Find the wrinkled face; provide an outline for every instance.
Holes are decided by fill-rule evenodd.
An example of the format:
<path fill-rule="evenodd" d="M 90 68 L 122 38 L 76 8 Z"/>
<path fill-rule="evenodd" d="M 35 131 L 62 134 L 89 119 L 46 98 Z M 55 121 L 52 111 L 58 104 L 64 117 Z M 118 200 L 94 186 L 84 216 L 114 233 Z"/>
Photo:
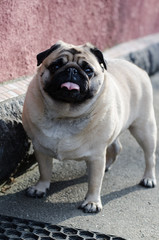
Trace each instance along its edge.
<path fill-rule="evenodd" d="M 81 103 L 88 99 L 93 97 L 96 92 L 101 84 L 100 80 L 103 80 L 104 69 L 106 69 L 106 65 L 101 52 L 97 49 L 87 44 L 82 46 L 75 46 L 59 42 L 51 47 L 51 48 L 37 55 L 38 65 L 42 63 L 41 72 L 41 76 L 43 88 L 46 94 L 48 94 L 52 99 L 69 103 Z"/>

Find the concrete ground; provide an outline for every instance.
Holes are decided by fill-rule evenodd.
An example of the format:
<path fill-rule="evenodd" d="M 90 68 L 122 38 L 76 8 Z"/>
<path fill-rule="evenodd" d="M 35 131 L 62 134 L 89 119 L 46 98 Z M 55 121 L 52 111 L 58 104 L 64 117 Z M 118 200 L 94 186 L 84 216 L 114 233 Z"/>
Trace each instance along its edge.
<path fill-rule="evenodd" d="M 51 189 L 48 196 L 43 199 L 35 199 L 27 198 L 24 193 L 25 189 L 36 181 L 39 175 L 36 164 L 24 174 L 15 179 L 14 183 L 9 186 L 5 186 L 6 190 L 4 193 L 0 192 L 0 214 L 23 218 L 40 221 L 48 222 L 54 224 L 59 224 L 65 226 L 80 228 L 87 230 L 102 232 L 106 234 L 112 234 L 126 239 L 137 240 L 143 239 L 144 240 L 159 240 L 159 187 L 152 189 L 146 189 L 138 185 L 144 170 L 144 162 L 143 153 L 141 149 L 130 135 L 128 131 L 121 136 L 121 141 L 123 146 L 123 150 L 110 172 L 105 173 L 102 189 L 102 196 L 103 210 L 97 214 L 86 214 L 77 208 L 84 198 L 87 188 L 87 184 L 86 167 L 84 162 L 67 161 L 63 162 L 55 161 L 52 177 L 52 182 Z M 155 87 L 154 92 L 154 102 L 157 124 L 159 127 L 159 73 L 152 77 L 152 82 Z M 159 183 L 159 143 L 158 141 L 157 152 L 157 166 L 156 170 L 158 183 Z"/>

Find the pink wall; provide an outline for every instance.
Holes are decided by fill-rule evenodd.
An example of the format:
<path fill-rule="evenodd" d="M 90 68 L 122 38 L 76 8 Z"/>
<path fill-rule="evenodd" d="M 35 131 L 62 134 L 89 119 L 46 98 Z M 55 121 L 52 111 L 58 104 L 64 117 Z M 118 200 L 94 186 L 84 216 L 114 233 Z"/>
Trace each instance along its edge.
<path fill-rule="evenodd" d="M 98 47 L 104 49 L 125 41 L 154 33 L 159 31 L 159 0 L 72 0 L 33 0 L 29 1 L 23 0 L 0 0 L 0 82 L 31 74 L 36 70 L 36 54 L 50 46 L 60 39 L 70 43 L 79 44 L 89 41 Z"/>

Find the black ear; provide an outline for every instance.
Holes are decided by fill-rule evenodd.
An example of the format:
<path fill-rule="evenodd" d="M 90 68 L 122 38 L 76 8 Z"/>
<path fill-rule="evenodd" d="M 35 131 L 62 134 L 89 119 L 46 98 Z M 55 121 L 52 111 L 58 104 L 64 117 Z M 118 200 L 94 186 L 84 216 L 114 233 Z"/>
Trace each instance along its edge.
<path fill-rule="evenodd" d="M 92 48 L 90 49 L 93 54 L 95 55 L 99 63 L 99 64 L 103 64 L 104 67 L 107 71 L 106 60 L 104 58 L 103 53 L 97 48 Z"/>
<path fill-rule="evenodd" d="M 48 56 L 54 51 L 61 46 L 59 45 L 61 44 L 54 44 L 52 47 L 42 52 L 37 55 L 37 66 L 39 66 L 47 56 Z"/>

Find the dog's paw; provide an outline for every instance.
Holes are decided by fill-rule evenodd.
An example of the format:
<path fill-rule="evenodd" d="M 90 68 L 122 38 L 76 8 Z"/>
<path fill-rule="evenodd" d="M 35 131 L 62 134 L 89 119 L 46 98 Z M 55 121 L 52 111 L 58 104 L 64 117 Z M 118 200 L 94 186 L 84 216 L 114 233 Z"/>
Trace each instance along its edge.
<path fill-rule="evenodd" d="M 154 188 L 157 184 L 156 179 L 150 178 L 144 178 L 140 181 L 140 185 L 145 187 L 148 188 Z"/>
<path fill-rule="evenodd" d="M 25 193 L 27 197 L 37 198 L 41 198 L 46 197 L 46 193 L 48 189 L 47 189 L 44 191 L 40 191 L 33 187 L 29 187 L 28 190 L 27 188 Z"/>
<path fill-rule="evenodd" d="M 84 203 L 78 207 L 80 208 L 78 209 L 82 209 L 85 213 L 97 213 L 101 211 L 102 210 L 102 206 L 101 202 L 90 202 L 84 201 Z"/>
<path fill-rule="evenodd" d="M 40 181 L 34 186 L 30 187 L 27 189 L 26 190 L 26 196 L 36 198 L 41 198 L 46 197 L 46 194 L 49 189 L 50 185 L 50 183 L 48 182 L 44 182 Z"/>

